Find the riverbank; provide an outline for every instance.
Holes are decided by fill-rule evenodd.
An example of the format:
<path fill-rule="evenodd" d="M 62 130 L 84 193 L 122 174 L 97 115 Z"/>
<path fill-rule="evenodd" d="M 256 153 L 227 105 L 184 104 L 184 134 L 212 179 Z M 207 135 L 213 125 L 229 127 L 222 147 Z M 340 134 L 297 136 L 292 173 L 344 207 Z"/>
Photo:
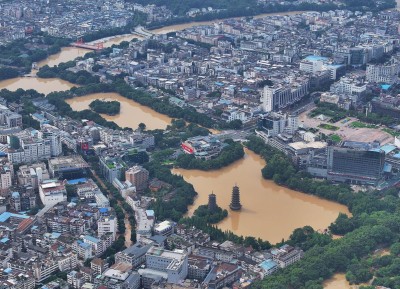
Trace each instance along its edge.
<path fill-rule="evenodd" d="M 358 5 L 354 3 L 348 3 L 347 7 L 344 5 L 330 3 L 322 4 L 307 3 L 295 4 L 272 4 L 258 5 L 255 3 L 242 8 L 237 7 L 238 3 L 235 4 L 235 7 L 231 7 L 218 12 L 204 14 L 193 17 L 181 16 L 159 22 L 154 22 L 146 27 L 149 29 L 156 29 L 168 25 L 177 25 L 189 22 L 201 22 L 248 17 L 254 17 L 261 14 L 273 15 L 303 11 L 315 11 L 322 12 L 340 9 L 347 9 L 353 11 L 362 11 L 366 10 L 376 12 L 396 7 L 396 2 L 392 0 L 385 1 L 382 1 L 378 6 L 376 2 L 364 3 L 364 5 Z"/>

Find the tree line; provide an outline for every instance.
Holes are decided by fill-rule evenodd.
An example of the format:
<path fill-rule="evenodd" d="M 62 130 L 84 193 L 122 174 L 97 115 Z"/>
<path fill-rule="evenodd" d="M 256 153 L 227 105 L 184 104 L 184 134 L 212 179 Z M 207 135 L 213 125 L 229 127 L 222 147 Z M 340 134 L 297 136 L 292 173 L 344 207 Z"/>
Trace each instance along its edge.
<path fill-rule="evenodd" d="M 179 156 L 176 162 L 176 166 L 186 169 L 193 169 L 206 170 L 204 171 L 219 169 L 228 165 L 244 157 L 244 152 L 243 147 L 241 144 L 230 139 L 225 141 L 226 147 L 223 148 L 220 154 L 216 157 L 212 159 L 208 160 L 204 160 L 196 158 L 193 154 L 183 154 Z"/>
<path fill-rule="evenodd" d="M 253 283 L 252 288 L 282 289 L 287 288 L 312 289 L 322 289 L 322 281 L 331 277 L 334 272 L 346 272 L 348 280 L 355 283 L 364 282 L 370 275 L 366 271 L 365 260 L 376 248 L 389 246 L 397 242 L 400 236 L 400 227 L 398 223 L 400 219 L 400 202 L 397 196 L 397 190 L 392 190 L 354 193 L 348 185 L 342 184 L 335 184 L 325 181 L 316 180 L 306 173 L 296 169 L 288 157 L 275 149 L 265 144 L 262 139 L 253 135 L 245 145 L 249 148 L 262 156 L 268 164 L 261 170 L 264 178 L 273 180 L 278 184 L 309 194 L 315 195 L 347 205 L 352 213 L 352 218 L 341 214 L 334 223 L 329 227 L 332 233 L 339 233 L 345 235 L 340 240 L 325 240 L 319 236 L 316 242 L 306 245 L 305 257 L 300 261 L 259 282 Z M 309 235 L 304 232 L 299 232 L 297 228 L 291 237 L 296 245 Z"/>

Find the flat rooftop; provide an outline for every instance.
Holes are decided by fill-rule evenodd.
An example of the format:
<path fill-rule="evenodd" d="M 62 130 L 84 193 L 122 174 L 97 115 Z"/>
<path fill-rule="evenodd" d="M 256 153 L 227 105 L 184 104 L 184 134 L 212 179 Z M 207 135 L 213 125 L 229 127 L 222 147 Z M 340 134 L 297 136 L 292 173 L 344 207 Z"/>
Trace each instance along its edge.
<path fill-rule="evenodd" d="M 327 144 L 326 142 L 321 142 L 318 141 L 314 142 L 308 142 L 310 143 L 302 142 L 296 142 L 288 144 L 291 147 L 296 150 L 304 149 L 309 148 L 319 149 L 324 148 L 328 145 Z"/>

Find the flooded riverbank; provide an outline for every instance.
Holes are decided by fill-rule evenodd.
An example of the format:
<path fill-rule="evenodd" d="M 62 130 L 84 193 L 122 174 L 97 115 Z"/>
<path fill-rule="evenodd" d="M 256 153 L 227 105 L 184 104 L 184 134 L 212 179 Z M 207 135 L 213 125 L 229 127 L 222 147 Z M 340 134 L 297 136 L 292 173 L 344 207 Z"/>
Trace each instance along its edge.
<path fill-rule="evenodd" d="M 182 30 L 196 26 L 204 25 L 208 25 L 225 20 L 227 19 L 214 19 L 216 20 L 203 21 L 199 21 L 172 25 L 159 28 L 150 30 L 152 33 L 157 34 L 165 34 L 167 33 L 174 32 Z M 264 13 L 259 15 L 253 16 L 253 18 L 257 19 L 269 16 L 278 16 L 291 15 L 295 15 L 303 13 L 305 11 L 291 11 L 289 12 L 268 13 Z M 228 18 L 231 19 L 239 19 L 244 17 L 235 17 L 233 18 Z"/>
<path fill-rule="evenodd" d="M 0 81 L 0 89 L 7 89 L 13 91 L 17 90 L 17 89 L 21 88 L 25 90 L 33 89 L 41 93 L 48 94 L 55 91 L 65 91 L 77 85 L 71 83 L 57 78 L 52 78 L 46 79 L 34 77 L 20 77 L 16 78 Z"/>
<path fill-rule="evenodd" d="M 97 93 L 95 94 L 91 94 L 66 100 L 67 103 L 75 110 L 80 111 L 89 108 L 89 104 L 96 99 L 111 100 L 115 100 L 121 103 L 121 109 L 119 115 L 112 116 L 101 114 L 106 120 L 113 121 L 121 127 L 128 127 L 133 129 L 137 129 L 139 124 L 142 123 L 146 124 L 146 128 L 151 130 L 154 129 L 165 129 L 172 119 L 149 108 L 141 105 L 116 93 Z"/>
<path fill-rule="evenodd" d="M 241 192 L 240 197 L 243 208 L 240 212 L 229 211 L 229 216 L 217 225 L 223 230 L 230 230 L 239 235 L 260 237 L 273 243 L 280 242 L 282 238 L 287 239 L 295 228 L 311 225 L 316 230 L 326 229 L 337 217 L 339 213 L 351 214 L 345 206 L 310 195 L 305 194 L 276 185 L 273 181 L 262 179 L 261 170 L 265 164 L 263 158 L 246 149 L 245 159 L 240 160 L 229 166 L 215 171 L 207 171 L 174 169 L 173 173 L 182 175 L 186 181 L 192 184 L 199 195 L 196 199 L 194 205 L 189 208 L 189 215 L 193 214 L 194 210 L 200 205 L 207 204 L 208 196 L 212 191 L 216 194 L 218 205 L 224 209 L 228 209 L 231 198 L 232 187 L 237 184 Z"/>

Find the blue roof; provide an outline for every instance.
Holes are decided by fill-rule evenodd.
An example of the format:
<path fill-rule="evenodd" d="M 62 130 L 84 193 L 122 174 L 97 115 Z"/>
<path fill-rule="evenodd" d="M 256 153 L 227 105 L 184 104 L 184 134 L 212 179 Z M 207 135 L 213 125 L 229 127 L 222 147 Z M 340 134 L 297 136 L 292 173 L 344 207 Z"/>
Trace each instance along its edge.
<path fill-rule="evenodd" d="M 339 64 L 331 64 L 326 66 L 330 67 L 337 68 L 344 66 L 345 65 Z"/>
<path fill-rule="evenodd" d="M 36 113 L 35 113 L 32 115 L 38 119 L 42 120 L 46 120 L 46 119 L 43 115 Z"/>
<path fill-rule="evenodd" d="M 154 210 L 146 210 L 146 215 L 150 217 L 154 217 L 155 213 Z"/>
<path fill-rule="evenodd" d="M 84 239 L 88 240 L 89 241 L 94 243 L 98 243 L 100 240 L 94 237 L 87 235 L 83 237 L 85 238 Z"/>
<path fill-rule="evenodd" d="M 52 232 L 51 234 L 51 238 L 56 239 L 60 237 L 61 235 L 61 233 L 56 232 Z"/>
<path fill-rule="evenodd" d="M 393 157 L 398 158 L 400 159 L 400 153 L 396 153 L 398 154 L 394 154 Z"/>
<path fill-rule="evenodd" d="M 396 146 L 394 145 L 387 144 L 382 146 L 381 145 L 381 150 L 382 150 L 387 154 L 396 149 Z"/>
<path fill-rule="evenodd" d="M 270 259 L 264 261 L 259 265 L 266 271 L 267 271 L 277 266 L 277 263 L 274 261 Z"/>
<path fill-rule="evenodd" d="M 78 242 L 79 246 L 86 249 L 90 248 L 92 246 L 90 244 L 82 242 Z"/>
<path fill-rule="evenodd" d="M 4 269 L 4 272 L 8 274 L 8 273 L 12 272 L 12 269 L 11 268 L 8 268 Z"/>
<path fill-rule="evenodd" d="M 29 216 L 18 214 L 16 214 L 8 212 L 5 212 L 0 215 L 0 222 L 5 222 L 11 217 L 21 218 L 25 219 L 29 218 Z"/>
<path fill-rule="evenodd" d="M 217 102 L 220 104 L 224 104 L 228 105 L 232 103 L 232 101 L 224 99 L 221 99 Z"/>
<path fill-rule="evenodd" d="M 5 237 L 1 239 L 0 242 L 2 243 L 6 243 L 10 240 L 9 239 Z"/>
<path fill-rule="evenodd" d="M 68 184 L 71 185 L 75 185 L 79 183 L 86 183 L 87 181 L 87 179 L 85 178 L 78 178 L 80 179 L 75 179 L 67 181 Z"/>
<path fill-rule="evenodd" d="M 304 59 L 311 61 L 319 61 L 326 60 L 329 58 L 325 57 L 313 55 L 309 55 L 311 56 L 308 56 Z"/>
<path fill-rule="evenodd" d="M 99 212 L 102 213 L 107 213 L 108 212 L 108 208 L 107 208 L 101 207 L 103 208 L 99 208 Z"/>
<path fill-rule="evenodd" d="M 381 87 L 381 89 L 386 90 L 388 90 L 391 86 L 392 85 L 386 84 L 382 84 Z"/>
<path fill-rule="evenodd" d="M 224 86 L 224 84 L 220 82 L 216 82 L 214 83 L 218 86 Z"/>
<path fill-rule="evenodd" d="M 13 192 L 11 193 L 13 198 L 19 198 L 20 196 L 19 192 Z"/>
<path fill-rule="evenodd" d="M 388 163 L 385 163 L 384 166 L 383 171 L 389 173 L 392 171 L 392 165 Z"/>

